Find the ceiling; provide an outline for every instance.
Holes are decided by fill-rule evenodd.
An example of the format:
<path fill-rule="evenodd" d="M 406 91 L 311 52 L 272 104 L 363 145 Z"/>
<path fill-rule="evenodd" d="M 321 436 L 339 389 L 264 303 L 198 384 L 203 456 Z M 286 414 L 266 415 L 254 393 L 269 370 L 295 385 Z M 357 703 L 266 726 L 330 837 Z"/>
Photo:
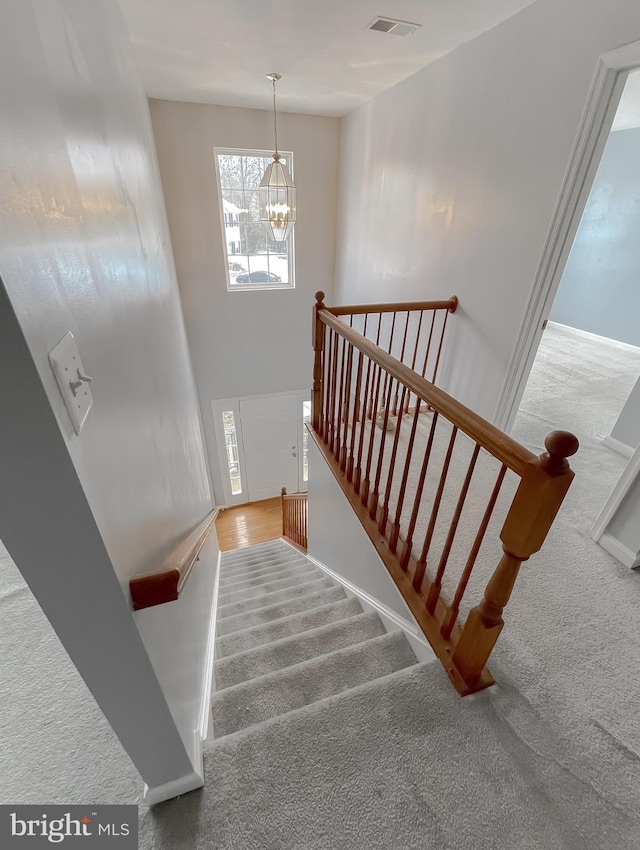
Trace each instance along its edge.
<path fill-rule="evenodd" d="M 147 0 L 120 0 L 149 97 L 254 108 L 270 108 L 270 85 L 264 76 L 272 70 L 284 75 L 278 87 L 278 107 L 285 111 L 341 116 L 464 43 L 532 4 L 533 0 L 343 0 Z M 367 29 L 378 15 L 423 25 L 417 32 L 403 37 Z"/>

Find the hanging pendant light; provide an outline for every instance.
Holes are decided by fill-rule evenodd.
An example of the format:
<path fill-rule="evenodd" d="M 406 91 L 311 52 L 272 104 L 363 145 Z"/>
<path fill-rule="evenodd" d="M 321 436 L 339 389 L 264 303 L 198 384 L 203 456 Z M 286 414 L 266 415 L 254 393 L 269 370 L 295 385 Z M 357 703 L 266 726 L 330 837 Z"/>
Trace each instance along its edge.
<path fill-rule="evenodd" d="M 276 97 L 276 82 L 281 79 L 281 75 L 277 73 L 270 73 L 266 77 L 271 80 L 273 85 L 273 96 L 275 151 L 273 155 L 273 161 L 267 166 L 259 188 L 260 218 L 271 240 L 279 242 L 285 241 L 291 232 L 296 220 L 296 189 L 292 179 L 278 152 Z"/>

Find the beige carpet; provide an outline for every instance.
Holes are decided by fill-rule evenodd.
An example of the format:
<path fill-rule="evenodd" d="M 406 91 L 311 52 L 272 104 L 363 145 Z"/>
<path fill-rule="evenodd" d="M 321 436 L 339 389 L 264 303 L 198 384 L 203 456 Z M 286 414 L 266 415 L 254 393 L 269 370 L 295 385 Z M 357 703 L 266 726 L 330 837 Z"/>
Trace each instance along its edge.
<path fill-rule="evenodd" d="M 0 543 L 0 804 L 135 803 L 142 797 L 143 783 L 5 548 Z"/>

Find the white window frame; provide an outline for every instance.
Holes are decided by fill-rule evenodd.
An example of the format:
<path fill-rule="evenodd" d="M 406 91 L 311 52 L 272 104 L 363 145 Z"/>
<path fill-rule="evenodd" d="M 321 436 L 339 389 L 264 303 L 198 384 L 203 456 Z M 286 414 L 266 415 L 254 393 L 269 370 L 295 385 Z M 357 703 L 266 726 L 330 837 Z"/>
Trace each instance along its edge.
<path fill-rule="evenodd" d="M 308 447 L 311 439 L 306 429 L 303 419 L 303 403 L 308 403 L 311 407 L 311 396 L 310 391 L 298 391 L 298 397 L 299 415 L 298 424 L 299 470 L 298 474 L 299 486 L 299 492 L 308 492 L 308 480 L 304 481 L 304 454 L 303 447 L 304 445 L 305 431 L 308 442 Z"/>
<path fill-rule="evenodd" d="M 230 255 L 228 255 L 222 191 L 218 156 L 222 155 L 239 156 L 272 157 L 273 151 L 250 149 L 214 147 L 214 163 L 216 178 L 218 198 L 219 219 L 221 226 L 222 243 L 225 271 L 226 287 L 228 292 L 295 290 L 295 227 L 287 239 L 288 273 L 289 283 L 277 282 L 237 284 L 231 282 L 229 266 Z M 292 177 L 294 176 L 293 152 L 282 150 L 282 155 L 286 158 L 287 166 Z M 230 257 L 241 257 L 246 255 L 240 254 L 235 254 Z"/>
<path fill-rule="evenodd" d="M 218 453 L 220 474 L 222 481 L 225 507 L 246 503 L 248 499 L 247 480 L 244 458 L 244 448 L 242 440 L 239 400 L 237 397 L 212 401 L 211 405 L 214 424 L 214 429 Z M 237 442 L 240 475 L 242 490 L 241 494 L 232 494 L 231 483 L 228 468 L 228 463 L 222 413 L 229 410 L 233 411 Z"/>

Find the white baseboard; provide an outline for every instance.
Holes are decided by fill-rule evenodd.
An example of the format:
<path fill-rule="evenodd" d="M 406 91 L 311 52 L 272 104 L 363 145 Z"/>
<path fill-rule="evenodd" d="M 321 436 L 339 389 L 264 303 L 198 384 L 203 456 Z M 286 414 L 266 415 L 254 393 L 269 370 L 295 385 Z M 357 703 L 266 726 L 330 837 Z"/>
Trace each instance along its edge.
<path fill-rule="evenodd" d="M 619 541 L 608 532 L 603 532 L 598 540 L 598 544 L 624 565 L 632 569 L 636 567 L 640 566 L 640 554 L 634 552 Z"/>
<path fill-rule="evenodd" d="M 205 659 L 205 668 L 203 676 L 203 683 L 198 728 L 196 732 L 200 737 L 201 741 L 209 740 L 211 735 L 211 709 L 212 697 L 215 690 L 215 678 L 214 667 L 215 657 L 216 623 L 220 578 L 221 554 L 219 550 L 217 562 L 208 635 L 207 648 Z"/>
<path fill-rule="evenodd" d="M 603 445 L 620 454 L 630 459 L 634 453 L 634 448 L 629 446 L 610 435 L 606 436 L 602 441 Z"/>
<path fill-rule="evenodd" d="M 308 560 L 328 575 L 335 581 L 343 586 L 350 595 L 356 596 L 367 610 L 373 610 L 379 615 L 388 632 L 403 630 L 419 662 L 433 661 L 438 659 L 417 624 L 406 619 L 378 600 L 315 558 L 307 554 Z"/>
<path fill-rule="evenodd" d="M 604 337 L 600 335 L 554 321 L 548 320 L 547 325 L 553 327 L 557 328 L 574 335 L 580 337 L 595 341 L 599 341 L 603 340 L 609 344 L 613 344 L 614 346 L 627 351 L 637 352 L 638 347 L 632 344 L 625 343 L 614 339 L 610 337 Z"/>

